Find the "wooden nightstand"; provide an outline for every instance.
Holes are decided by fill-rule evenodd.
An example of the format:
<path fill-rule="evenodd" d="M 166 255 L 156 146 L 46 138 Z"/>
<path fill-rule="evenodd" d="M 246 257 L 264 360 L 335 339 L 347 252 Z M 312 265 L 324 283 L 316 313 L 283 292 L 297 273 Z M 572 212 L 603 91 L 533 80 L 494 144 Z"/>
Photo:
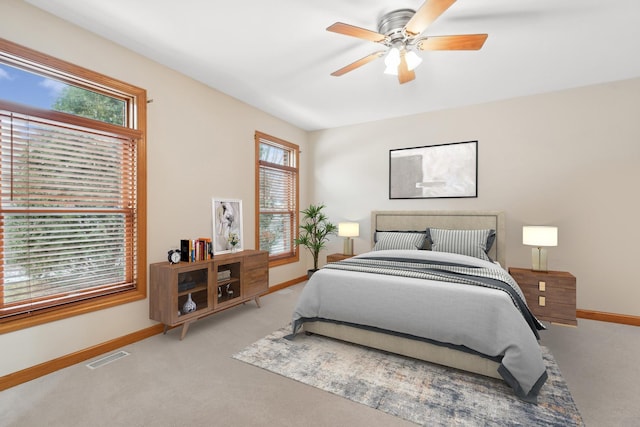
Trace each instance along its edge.
<path fill-rule="evenodd" d="M 576 313 L 576 278 L 568 272 L 556 271 L 541 272 L 529 269 L 517 268 L 509 268 L 509 273 L 516 281 L 524 293 L 529 308 L 539 320 L 566 325 L 577 326 Z"/>
<path fill-rule="evenodd" d="M 352 257 L 355 255 L 347 255 L 339 253 L 335 253 L 333 254 L 327 255 L 327 263 L 336 262 L 344 260 Z"/>

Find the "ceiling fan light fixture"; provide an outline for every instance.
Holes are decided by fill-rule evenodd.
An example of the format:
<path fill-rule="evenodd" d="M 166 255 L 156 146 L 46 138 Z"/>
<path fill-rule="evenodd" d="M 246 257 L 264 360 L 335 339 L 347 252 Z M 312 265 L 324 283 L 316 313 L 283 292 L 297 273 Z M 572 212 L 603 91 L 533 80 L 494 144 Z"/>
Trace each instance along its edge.
<path fill-rule="evenodd" d="M 415 68 L 421 64 L 422 60 L 422 58 L 418 56 L 415 52 L 411 51 L 408 51 L 405 56 L 407 63 L 407 67 L 410 71 L 415 69 Z"/>
<path fill-rule="evenodd" d="M 384 73 L 391 75 L 398 75 L 398 67 L 400 63 L 400 52 L 398 48 L 394 47 L 389 50 L 387 55 L 384 60 L 386 67 Z"/>
<path fill-rule="evenodd" d="M 397 47 L 392 47 L 389 51 L 384 60 L 386 67 L 383 73 L 398 76 L 398 67 L 401 61 L 400 56 L 400 51 Z M 422 62 L 422 58 L 419 57 L 416 53 L 412 51 L 405 52 L 405 59 L 407 63 L 407 69 L 410 71 L 414 70 Z"/>
<path fill-rule="evenodd" d="M 400 63 L 400 52 L 398 48 L 394 47 L 389 50 L 389 51 L 384 61 L 386 66 L 389 67 L 393 66 L 397 67 Z"/>
<path fill-rule="evenodd" d="M 384 74 L 397 76 L 398 74 L 398 66 L 387 66 L 384 71 Z"/>

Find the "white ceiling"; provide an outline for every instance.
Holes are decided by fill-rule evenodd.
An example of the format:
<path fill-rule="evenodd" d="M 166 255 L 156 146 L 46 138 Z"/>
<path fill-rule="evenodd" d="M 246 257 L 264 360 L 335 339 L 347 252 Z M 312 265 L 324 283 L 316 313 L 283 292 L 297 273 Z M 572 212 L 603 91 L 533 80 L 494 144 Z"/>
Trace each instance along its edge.
<path fill-rule="evenodd" d="M 330 73 L 379 49 L 379 44 L 325 31 L 330 24 L 339 21 L 376 31 L 379 17 L 392 10 L 404 8 L 418 9 L 423 0 L 120 0 L 25 0 L 30 3 L 306 130 L 322 129 L 605 82 L 640 77 L 640 0 L 458 0 L 422 34 L 433 35 L 488 33 L 489 37 L 481 51 L 418 51 L 424 62 L 416 69 L 416 80 L 400 86 L 396 77 L 383 74 L 384 62 L 379 59 L 340 77 L 331 77 Z"/>

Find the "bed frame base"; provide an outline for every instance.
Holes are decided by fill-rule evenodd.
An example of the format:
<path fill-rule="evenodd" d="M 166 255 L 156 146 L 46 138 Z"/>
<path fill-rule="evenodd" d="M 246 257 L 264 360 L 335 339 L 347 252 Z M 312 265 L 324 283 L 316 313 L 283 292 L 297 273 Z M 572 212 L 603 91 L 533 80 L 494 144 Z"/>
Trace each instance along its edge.
<path fill-rule="evenodd" d="M 436 345 L 426 342 L 359 328 L 352 327 L 347 325 L 328 322 L 316 321 L 312 322 L 306 322 L 302 325 L 304 331 L 337 339 L 397 354 L 466 371 L 498 379 L 502 379 L 498 372 L 499 363 L 474 354 L 464 352 L 450 348 Z"/>

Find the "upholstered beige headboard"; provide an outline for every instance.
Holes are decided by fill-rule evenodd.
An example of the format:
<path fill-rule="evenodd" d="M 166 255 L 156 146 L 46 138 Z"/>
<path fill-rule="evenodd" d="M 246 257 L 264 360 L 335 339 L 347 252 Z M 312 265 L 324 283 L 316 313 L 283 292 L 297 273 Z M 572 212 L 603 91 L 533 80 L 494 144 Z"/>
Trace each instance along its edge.
<path fill-rule="evenodd" d="M 375 231 L 415 231 L 424 230 L 428 227 L 447 229 L 496 229 L 496 240 L 489 253 L 490 259 L 497 260 L 504 268 L 506 264 L 506 242 L 504 213 L 499 211 L 373 211 L 371 220 L 372 230 L 372 242 L 375 242 Z"/>

